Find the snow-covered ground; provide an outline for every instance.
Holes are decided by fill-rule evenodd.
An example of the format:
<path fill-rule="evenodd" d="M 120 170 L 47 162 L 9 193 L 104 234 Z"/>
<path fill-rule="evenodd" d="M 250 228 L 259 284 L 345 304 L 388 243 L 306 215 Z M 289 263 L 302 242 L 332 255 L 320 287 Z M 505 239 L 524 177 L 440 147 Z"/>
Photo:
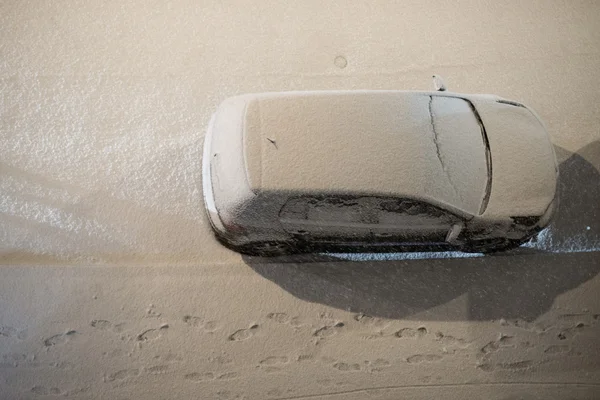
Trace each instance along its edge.
<path fill-rule="evenodd" d="M 595 2 L 491 1 L 320 2 L 233 1 L 69 1 L 0 1 L 0 398 L 151 399 L 265 399 L 532 398 L 600 398 L 600 300 L 600 138 L 598 110 L 600 94 L 594 82 L 600 60 L 600 4 Z M 203 135 L 210 116 L 222 99 L 244 92 L 331 89 L 430 89 L 433 73 L 443 76 L 451 91 L 496 94 L 525 103 L 537 110 L 550 131 L 561 163 L 561 207 L 553 226 L 532 244 L 511 254 L 492 256 L 452 254 L 369 255 L 321 255 L 280 260 L 244 258 L 220 246 L 212 236 L 202 206 L 200 176 Z"/>

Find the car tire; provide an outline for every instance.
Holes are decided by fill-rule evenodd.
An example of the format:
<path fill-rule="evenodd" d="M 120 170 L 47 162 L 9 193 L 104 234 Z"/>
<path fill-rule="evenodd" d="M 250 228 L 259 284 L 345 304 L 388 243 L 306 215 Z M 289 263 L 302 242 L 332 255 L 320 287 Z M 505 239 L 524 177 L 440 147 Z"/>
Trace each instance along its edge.
<path fill-rule="evenodd" d="M 244 245 L 237 248 L 237 250 L 241 253 L 248 255 L 266 257 L 271 257 L 282 256 L 291 254 L 295 253 L 293 244 L 288 242 L 270 241 L 262 241 L 260 242 L 255 242 Z"/>
<path fill-rule="evenodd" d="M 514 239 L 496 238 L 494 239 L 487 239 L 478 241 L 474 241 L 466 245 L 461 249 L 463 252 L 474 253 L 478 253 L 489 254 L 502 252 L 511 250 L 515 249 L 519 247 L 530 240 L 530 238 L 520 239 L 516 240 Z"/>

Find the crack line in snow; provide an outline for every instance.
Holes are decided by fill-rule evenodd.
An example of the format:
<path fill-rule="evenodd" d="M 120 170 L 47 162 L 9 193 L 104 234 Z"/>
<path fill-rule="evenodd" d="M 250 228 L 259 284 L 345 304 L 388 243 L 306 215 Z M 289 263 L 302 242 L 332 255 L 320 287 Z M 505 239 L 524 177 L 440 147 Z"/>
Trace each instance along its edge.
<path fill-rule="evenodd" d="M 433 96 L 428 96 L 430 97 L 428 106 L 430 117 L 430 123 L 433 133 L 433 141 L 435 145 L 436 149 L 436 154 L 438 159 L 447 178 L 449 183 L 453 190 L 455 195 L 462 200 L 462 198 L 453 182 L 444 162 L 443 159 L 440 148 L 440 144 L 438 140 L 438 134 L 436 128 L 433 112 L 432 106 L 433 100 Z"/>

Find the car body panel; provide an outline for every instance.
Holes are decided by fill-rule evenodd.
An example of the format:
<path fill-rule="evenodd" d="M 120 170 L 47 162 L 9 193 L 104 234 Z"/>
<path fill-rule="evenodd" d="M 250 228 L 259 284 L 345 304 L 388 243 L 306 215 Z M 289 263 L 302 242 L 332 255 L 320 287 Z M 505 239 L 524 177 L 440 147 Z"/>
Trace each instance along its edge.
<path fill-rule="evenodd" d="M 219 231 L 223 233 L 227 232 L 228 226 L 232 226 L 237 219 L 243 216 L 243 209 L 255 195 L 250 189 L 247 177 L 247 168 L 244 161 L 243 134 L 245 121 L 244 117 L 247 104 L 243 99 L 234 97 L 224 101 L 212 118 L 205 140 L 203 181 L 205 202 L 211 206 L 208 210 L 213 227 L 220 226 Z M 217 216 L 214 216 L 213 209 L 217 211 Z M 210 183 L 206 183 L 206 179 L 210 179 Z M 210 197 L 207 203 L 206 197 Z M 210 185 L 209 191 L 206 189 Z"/>
<path fill-rule="evenodd" d="M 498 103 L 499 97 L 490 95 L 471 95 L 441 92 L 371 91 L 293 92 L 242 95 L 225 100 L 215 113 L 206 136 L 203 169 L 204 198 L 211 224 L 221 242 L 238 250 L 253 243 L 286 241 L 314 249 L 339 245 L 346 250 L 403 251 L 413 246 L 418 250 L 429 241 L 436 246 L 462 247 L 475 242 L 505 238 L 518 241 L 527 239 L 548 224 L 555 207 L 557 170 L 554 153 L 545 129 L 535 114 L 521 104 Z M 381 214 L 374 220 L 367 202 L 362 217 L 355 221 L 334 213 L 331 209 L 313 210 L 311 218 L 293 220 L 282 214 L 289 201 L 300 196 L 354 198 L 380 197 L 420 202 L 434 206 L 453 216 L 452 221 L 428 222 L 421 226 L 412 217 Z M 297 231 L 311 231 L 311 235 L 302 235 Z M 536 178 L 527 175 L 530 169 Z"/>
<path fill-rule="evenodd" d="M 493 166 L 493 183 L 489 200 L 485 215 L 490 218 L 509 216 L 542 216 L 556 194 L 557 175 L 556 158 L 548 134 L 540 121 L 527 107 L 495 102 L 487 102 L 473 99 L 488 134 Z"/>

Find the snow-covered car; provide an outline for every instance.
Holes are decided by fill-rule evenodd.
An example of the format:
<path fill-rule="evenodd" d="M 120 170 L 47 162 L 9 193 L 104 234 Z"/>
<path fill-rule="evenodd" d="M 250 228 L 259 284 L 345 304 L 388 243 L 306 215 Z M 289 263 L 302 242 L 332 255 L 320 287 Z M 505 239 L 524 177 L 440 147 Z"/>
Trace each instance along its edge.
<path fill-rule="evenodd" d="M 471 252 L 490 252 L 514 248 L 529 240 L 548 224 L 557 205 L 557 185 L 558 169 L 552 143 L 539 117 L 527 106 L 492 95 L 475 95 L 446 92 L 390 91 L 315 91 L 249 94 L 226 99 L 212 117 L 205 139 L 203 159 L 203 190 L 206 209 L 214 232 L 221 243 L 241 253 L 267 256 L 298 252 L 383 252 L 437 250 L 459 250 Z"/>

